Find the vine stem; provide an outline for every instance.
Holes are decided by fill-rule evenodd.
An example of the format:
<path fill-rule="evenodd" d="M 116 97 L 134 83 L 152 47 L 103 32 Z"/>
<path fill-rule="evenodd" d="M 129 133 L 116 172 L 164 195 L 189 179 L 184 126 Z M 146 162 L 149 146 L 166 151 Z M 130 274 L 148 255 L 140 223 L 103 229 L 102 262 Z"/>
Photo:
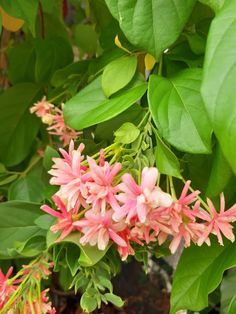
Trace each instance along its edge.
<path fill-rule="evenodd" d="M 176 194 L 173 182 L 173 180 L 172 176 L 168 176 L 169 180 L 171 195 L 173 199 L 174 197 L 174 200 L 177 200 Z"/>

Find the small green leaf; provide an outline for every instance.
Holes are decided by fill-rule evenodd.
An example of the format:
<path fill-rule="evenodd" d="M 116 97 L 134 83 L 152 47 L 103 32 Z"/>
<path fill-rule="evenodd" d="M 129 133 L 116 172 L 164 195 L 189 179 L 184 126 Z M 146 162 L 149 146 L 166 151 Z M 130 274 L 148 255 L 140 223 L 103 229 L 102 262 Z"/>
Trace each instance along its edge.
<path fill-rule="evenodd" d="M 97 307 L 97 301 L 95 297 L 95 295 L 91 295 L 86 292 L 84 292 L 80 300 L 80 305 L 84 312 L 90 313 L 94 311 Z"/>
<path fill-rule="evenodd" d="M 180 164 L 178 159 L 175 155 L 170 149 L 164 142 L 161 138 L 156 129 L 155 133 L 157 144 L 157 145 L 155 152 L 156 160 L 156 165 L 160 173 L 175 177 L 180 178 L 182 177 L 180 171 Z"/>
<path fill-rule="evenodd" d="M 60 157 L 59 153 L 54 149 L 50 146 L 47 146 L 45 152 L 44 151 L 43 165 L 46 170 L 50 170 L 53 164 L 53 162 L 52 158 L 59 157 Z"/>
<path fill-rule="evenodd" d="M 127 85 L 132 79 L 136 71 L 137 63 L 137 57 L 135 56 L 125 56 L 120 58 L 113 61 L 106 66 L 102 75 L 102 87 L 105 94 L 108 97 L 115 93 Z"/>
<path fill-rule="evenodd" d="M 115 137 L 115 142 L 121 143 L 124 144 L 129 144 L 135 141 L 139 135 L 140 134 L 140 130 L 133 124 L 129 122 L 126 122 L 114 133 Z"/>
<path fill-rule="evenodd" d="M 116 306 L 120 308 L 123 307 L 124 303 L 124 301 L 118 296 L 111 293 L 107 293 L 104 295 L 107 301 L 110 302 Z"/>
<path fill-rule="evenodd" d="M 18 175 L 16 174 L 15 174 L 8 176 L 8 177 L 1 180 L 0 178 L 0 186 L 11 183 L 12 182 L 18 178 Z"/>
<path fill-rule="evenodd" d="M 91 126 L 110 119 L 116 116 L 127 109 L 138 100 L 142 97 L 146 90 L 147 86 L 145 82 L 139 78 L 134 78 L 125 90 L 120 91 L 116 97 L 109 99 L 106 98 L 103 92 L 101 84 L 101 76 L 100 76 L 82 90 L 75 96 L 65 103 L 64 109 L 63 111 L 66 124 L 78 130 Z"/>

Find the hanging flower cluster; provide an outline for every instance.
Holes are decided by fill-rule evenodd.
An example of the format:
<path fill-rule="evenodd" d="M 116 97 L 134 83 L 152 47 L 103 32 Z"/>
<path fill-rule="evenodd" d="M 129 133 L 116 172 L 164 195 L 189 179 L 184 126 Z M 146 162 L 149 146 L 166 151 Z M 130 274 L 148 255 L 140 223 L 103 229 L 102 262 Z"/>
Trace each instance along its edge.
<path fill-rule="evenodd" d="M 0 312 L 8 314 L 19 314 L 24 313 L 29 314 L 33 313 L 38 314 L 55 314 L 56 310 L 52 306 L 47 295 L 48 289 L 41 292 L 40 289 L 40 281 L 47 278 L 51 273 L 49 269 L 52 265 L 52 263 L 49 263 L 45 260 L 41 260 L 39 261 L 33 262 L 28 265 L 24 265 L 22 268 L 14 277 L 10 278 L 13 271 L 13 267 L 10 267 L 5 276 L 0 268 Z"/>
<path fill-rule="evenodd" d="M 92 246 L 97 245 L 99 250 L 105 250 L 110 241 L 115 242 L 122 259 L 126 259 L 128 255 L 134 255 L 133 242 L 142 245 L 155 241 L 162 245 L 166 240 L 170 240 L 170 251 L 174 254 L 182 241 L 187 248 L 192 242 L 198 245 L 205 243 L 210 244 L 209 234 L 213 234 L 217 236 L 219 243 L 223 245 L 222 234 L 230 240 L 234 241 L 231 222 L 236 221 L 236 204 L 225 212 L 225 205 L 223 193 L 221 197 L 221 205 L 220 212 L 217 212 L 212 202 L 208 200 L 208 205 L 199 200 L 200 191 L 194 191 L 188 194 L 190 187 L 190 181 L 187 181 L 179 198 L 171 195 L 161 190 L 157 183 L 158 171 L 155 167 L 145 167 L 142 171 L 139 184 L 130 173 L 122 173 L 122 165 L 118 163 L 111 164 L 104 160 L 104 151 L 100 152 L 100 162 L 91 157 L 85 158 L 82 154 L 84 147 L 83 143 L 75 150 L 73 141 L 71 141 L 68 152 L 60 148 L 62 158 L 53 158 L 54 164 L 49 172 L 52 176 L 50 183 L 59 186 L 59 190 L 52 198 L 58 210 L 51 209 L 47 204 L 40 207 L 47 213 L 57 218 L 57 223 L 51 227 L 51 231 L 61 233 L 57 241 L 61 241 L 72 232 L 78 232 L 82 246 L 88 243 Z M 205 210 L 201 207 L 205 204 Z"/>
<path fill-rule="evenodd" d="M 71 139 L 76 139 L 80 133 L 71 128 L 66 125 L 64 120 L 63 113 L 61 109 L 55 106 L 46 100 L 46 97 L 44 96 L 41 101 L 38 102 L 33 105 L 30 109 L 30 113 L 34 113 L 37 117 L 41 118 L 41 119 L 43 123 L 48 125 L 47 130 L 49 134 L 53 135 L 58 136 L 60 141 L 62 141 L 64 146 L 68 145 Z M 63 103 L 62 106 L 63 108 Z"/>

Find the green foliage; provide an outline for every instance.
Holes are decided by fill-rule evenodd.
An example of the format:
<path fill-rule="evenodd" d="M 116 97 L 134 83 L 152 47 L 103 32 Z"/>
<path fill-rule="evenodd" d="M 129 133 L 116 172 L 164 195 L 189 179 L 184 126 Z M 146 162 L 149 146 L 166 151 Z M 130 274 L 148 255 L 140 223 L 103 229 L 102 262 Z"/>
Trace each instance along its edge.
<path fill-rule="evenodd" d="M 119 22 L 120 27 L 130 42 L 136 46 L 148 52 L 158 59 L 163 51 L 176 41 L 189 17 L 195 4 L 195 0 L 186 0 L 184 3 L 180 0 L 165 0 L 150 2 L 152 1 L 138 0 L 139 1 L 131 0 L 105 0 L 112 14 Z"/>
<path fill-rule="evenodd" d="M 115 96 L 111 99 L 107 99 L 103 92 L 101 82 L 101 77 L 99 77 L 88 85 L 75 96 L 65 103 L 64 111 L 64 115 L 66 123 L 70 126 L 78 130 L 88 127 L 107 120 L 112 118 L 116 116 L 128 108 L 136 102 L 145 92 L 147 87 L 145 82 L 142 80 L 134 78 L 134 80 L 128 85 L 126 90 L 120 92 L 120 94 Z"/>
<path fill-rule="evenodd" d="M 37 204 L 17 201 L 8 201 L 0 204 L 0 254 L 1 258 L 12 258 L 20 254 L 15 252 L 18 243 L 25 244 L 32 239 L 37 236 L 43 235 L 46 233 L 34 223 L 35 219 L 39 218 L 42 214 L 42 212 Z"/>
<path fill-rule="evenodd" d="M 136 70 L 137 64 L 137 57 L 135 56 L 125 56 L 115 60 L 107 65 L 104 70 L 102 77 L 102 87 L 104 92 L 107 97 L 111 97 L 110 96 L 124 87 L 130 82 L 134 75 Z"/>
<path fill-rule="evenodd" d="M 151 76 L 149 86 L 149 105 L 154 121 L 165 139 L 179 150 L 194 153 L 211 153 L 211 128 L 200 93 L 201 76 L 202 76 L 200 69 L 188 69 L 169 79 L 156 76 Z"/>
<path fill-rule="evenodd" d="M 40 91 L 40 86 L 29 83 L 21 83 L 23 84 L 18 84 L 8 89 L 0 95 L 0 109 L 1 113 L 0 120 L 0 135 L 1 139 L 0 144 L 0 160 L 7 166 L 11 166 L 16 165 L 26 158 L 30 152 L 32 144 L 38 131 L 39 125 L 39 121 L 35 116 L 30 114 L 29 108 L 36 99 Z"/>
<path fill-rule="evenodd" d="M 173 283 L 171 301 L 171 309 L 170 313 L 173 314 L 178 310 L 187 308 L 188 310 L 199 311 L 206 307 L 208 303 L 208 294 L 216 289 L 222 279 L 223 274 L 225 270 L 234 267 L 236 264 L 236 256 L 235 243 L 230 243 L 229 241 L 225 241 L 224 246 L 220 247 L 218 243 L 214 240 L 209 248 L 205 245 L 201 247 L 193 246 L 187 249 L 185 249 L 181 257 L 176 270 Z M 189 268 L 185 266 L 189 264 Z"/>
<path fill-rule="evenodd" d="M 135 141 L 139 135 L 140 134 L 140 130 L 133 124 L 129 122 L 125 122 L 118 130 L 116 130 L 114 134 L 115 136 L 115 142 L 121 143 L 124 144 L 129 144 Z"/>
<path fill-rule="evenodd" d="M 233 170 L 236 174 L 236 151 L 234 148 L 236 144 L 235 139 L 236 141 L 235 99 L 234 95 L 235 93 L 234 80 L 236 76 L 236 71 L 234 53 L 236 49 L 234 43 L 236 28 L 236 5 L 234 1 L 226 1 L 223 7 L 214 19 L 211 25 L 207 41 L 206 54 L 204 66 L 204 73 L 202 87 L 202 93 L 206 108 L 210 118 L 214 131 L 219 142 L 223 153 Z"/>

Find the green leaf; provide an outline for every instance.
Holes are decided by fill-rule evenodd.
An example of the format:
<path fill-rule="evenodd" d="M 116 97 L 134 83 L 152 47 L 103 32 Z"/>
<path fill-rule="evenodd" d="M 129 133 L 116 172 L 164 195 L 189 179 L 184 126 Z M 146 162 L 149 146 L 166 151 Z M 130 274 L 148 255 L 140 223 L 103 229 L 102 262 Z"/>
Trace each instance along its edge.
<path fill-rule="evenodd" d="M 223 278 L 220 289 L 221 293 L 220 308 L 220 313 L 223 314 L 227 314 L 228 312 L 229 305 L 236 294 L 235 292 L 236 276 L 236 272 L 235 270 L 231 270 L 233 271 L 228 272 L 226 276 Z"/>
<path fill-rule="evenodd" d="M 35 77 L 37 82 L 49 82 L 54 72 L 59 69 L 64 67 L 69 64 L 73 61 L 73 54 L 71 46 L 68 41 L 61 37 L 52 37 L 54 38 L 42 39 L 37 38 L 36 43 L 35 41 L 36 54 Z"/>
<path fill-rule="evenodd" d="M 26 21 L 25 22 L 34 37 L 35 35 L 35 24 L 37 15 L 38 5 L 38 0 L 0 0 L 0 4 L 8 14 Z"/>
<path fill-rule="evenodd" d="M 233 175 L 232 169 L 230 167 L 223 154 L 218 144 L 214 153 L 214 157 L 211 171 L 210 176 L 208 180 L 208 184 L 206 192 L 206 195 L 211 198 L 213 198 L 220 194 L 225 188 L 229 182 Z"/>
<path fill-rule="evenodd" d="M 26 41 L 22 43 L 9 48 L 7 51 L 8 61 L 9 65 L 8 70 L 8 75 L 10 80 L 12 84 L 15 84 L 23 82 L 34 82 L 35 80 L 34 72 L 35 70 L 35 64 L 36 58 L 34 45 L 30 41 Z"/>
<path fill-rule="evenodd" d="M 122 30 L 129 41 L 136 46 L 149 52 L 158 59 L 163 51 L 176 41 L 189 17 L 196 1 L 194 0 L 187 0 L 183 2 L 180 0 L 161 0 L 157 1 L 135 0 L 106 0 L 108 7 L 112 14 L 118 20 Z"/>
<path fill-rule="evenodd" d="M 171 79 L 167 79 L 159 76 L 153 75 L 150 77 L 148 94 L 149 105 L 151 113 L 155 123 L 161 134 L 169 143 L 181 151 L 195 153 L 211 153 L 211 135 L 212 131 L 200 93 L 200 88 L 202 73 L 200 69 L 186 69 Z"/>
<path fill-rule="evenodd" d="M 60 242 L 60 243 L 65 242 L 67 242 L 75 244 L 81 249 L 81 252 L 78 260 L 80 265 L 83 266 L 87 267 L 88 266 L 92 266 L 102 259 L 102 258 L 106 253 L 110 246 L 109 244 L 106 249 L 102 251 L 97 248 L 97 246 L 92 246 L 88 245 L 88 244 L 84 246 L 80 244 L 80 235 L 78 232 L 74 232 L 69 235 Z M 59 233 L 55 234 L 50 231 L 49 230 L 47 237 L 47 246 L 48 248 L 55 244 L 55 242 L 59 236 Z"/>
<path fill-rule="evenodd" d="M 235 39 L 236 25 L 236 1 L 226 1 L 223 7 L 216 16 L 212 22 L 208 36 L 204 68 L 204 73 L 202 85 L 202 93 L 206 108 L 212 123 L 213 129 L 220 144 L 223 154 L 236 174 L 236 152 L 235 148 L 236 144 L 236 104 L 235 91 L 236 69 L 235 57 L 236 51 L 236 47 L 234 43 Z"/>
<path fill-rule="evenodd" d="M 47 146 L 45 151 L 44 154 L 43 165 L 46 170 L 50 170 L 53 164 L 53 162 L 52 158 L 59 157 L 60 157 L 60 155 L 56 150 L 49 146 Z"/>
<path fill-rule="evenodd" d="M 21 177 L 12 184 L 9 189 L 8 194 L 8 199 L 11 200 L 19 200 L 33 202 L 40 203 L 44 198 L 44 189 L 45 187 L 40 176 L 38 174 L 30 173 L 29 174 L 23 177 Z"/>
<path fill-rule="evenodd" d="M 159 135 L 157 131 L 155 131 L 156 141 L 157 141 L 157 145 L 155 153 L 156 159 L 156 165 L 160 173 L 175 177 L 180 178 L 182 177 L 180 171 L 180 164 L 178 159 L 175 155 L 170 149 L 164 142 Z"/>
<path fill-rule="evenodd" d="M 222 7 L 225 1 L 226 0 L 198 0 L 202 3 L 209 6 L 210 7 L 216 12 L 218 12 Z"/>
<path fill-rule="evenodd" d="M 92 295 L 91 295 L 86 292 L 84 292 L 80 300 L 80 305 L 84 312 L 90 313 L 94 311 L 97 307 L 97 301 L 94 294 Z"/>
<path fill-rule="evenodd" d="M 135 141 L 139 135 L 140 134 L 140 130 L 132 123 L 128 122 L 126 122 L 114 133 L 115 137 L 115 142 L 121 143 L 124 144 L 129 144 Z"/>
<path fill-rule="evenodd" d="M 222 279 L 224 271 L 236 265 L 236 243 L 232 243 L 228 241 L 224 240 L 224 246 L 220 246 L 216 240 L 212 241 L 210 248 L 204 244 L 202 247 L 192 246 L 189 248 L 184 250 L 177 267 L 174 277 L 171 296 L 171 309 L 170 314 L 174 314 L 181 309 L 186 309 L 194 311 L 200 311 L 208 305 L 208 295 L 217 288 Z"/>
<path fill-rule="evenodd" d="M 14 175 L 11 175 L 5 178 L 1 179 L 0 180 L 0 186 L 11 183 L 12 182 L 18 178 L 18 175 L 16 174 L 12 174 Z"/>
<path fill-rule="evenodd" d="M 30 83 L 21 83 L 23 84 L 18 84 L 8 89 L 0 95 L 0 110 L 1 114 L 0 119 L 0 160 L 7 166 L 12 166 L 21 162 L 29 153 L 33 142 L 38 131 L 40 120 L 29 112 L 29 107 L 32 106 L 36 98 L 39 93 L 40 87 Z"/>
<path fill-rule="evenodd" d="M 66 123 L 73 128 L 79 130 L 90 126 L 110 119 L 116 116 L 127 109 L 139 99 L 143 96 L 147 88 L 145 81 L 137 80 L 133 81 L 127 86 L 127 90 L 122 90 L 119 95 L 116 95 L 116 97 L 109 99 L 106 98 L 103 92 L 101 84 L 101 76 L 100 76 L 82 90 L 75 96 L 65 103 L 64 110 L 63 112 Z"/>
<path fill-rule="evenodd" d="M 44 213 L 40 209 L 38 204 L 16 201 L 8 201 L 0 204 L 0 255 L 6 257 L 10 257 L 8 253 L 10 249 L 15 248 L 15 243 L 19 242 L 23 243 L 28 241 L 31 238 L 42 234 L 42 230 L 33 222 Z"/>
<path fill-rule="evenodd" d="M 102 87 L 104 92 L 107 97 L 111 97 L 110 96 L 124 87 L 130 82 L 134 75 L 136 71 L 137 63 L 137 57 L 135 56 L 125 56 L 120 58 L 113 61 L 106 66 L 102 75 Z"/>
<path fill-rule="evenodd" d="M 95 53 L 97 49 L 98 40 L 98 36 L 96 32 L 94 30 L 91 25 L 86 25 L 80 24 L 76 26 L 74 34 L 75 38 L 75 41 L 79 48 L 88 53 Z"/>
<path fill-rule="evenodd" d="M 80 251 L 79 247 L 74 245 L 75 244 L 69 244 L 66 248 L 66 258 L 67 264 L 71 272 L 71 275 L 74 277 L 76 273 L 80 266 L 78 259 L 80 255 Z"/>
<path fill-rule="evenodd" d="M 104 295 L 107 301 L 112 303 L 113 304 L 118 307 L 123 307 L 124 303 L 124 301 L 118 296 L 111 293 L 107 293 Z"/>

